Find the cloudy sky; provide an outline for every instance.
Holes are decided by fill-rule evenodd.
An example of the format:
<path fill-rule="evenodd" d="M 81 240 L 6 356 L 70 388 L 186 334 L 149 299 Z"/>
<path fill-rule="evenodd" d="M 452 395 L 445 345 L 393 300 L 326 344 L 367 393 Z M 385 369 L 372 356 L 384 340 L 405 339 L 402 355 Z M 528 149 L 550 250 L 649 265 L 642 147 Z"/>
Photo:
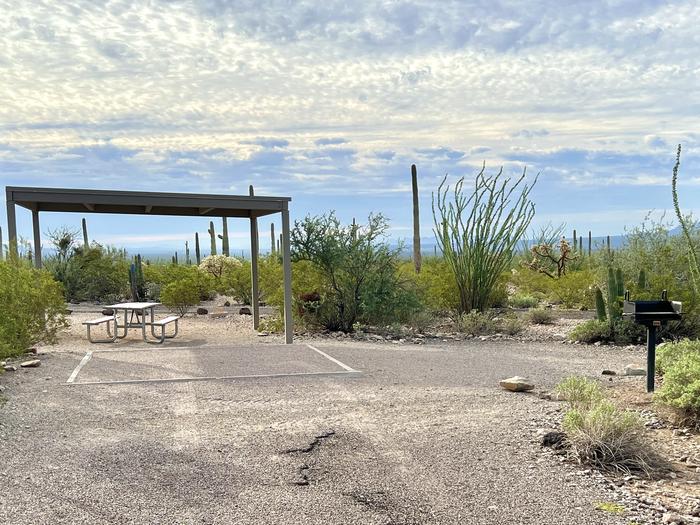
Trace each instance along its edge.
<path fill-rule="evenodd" d="M 671 209 L 670 180 L 676 144 L 683 143 L 682 202 L 687 209 L 700 209 L 700 2 L 643 0 L 405 0 L 365 1 L 219 0 L 0 0 L 0 184 L 244 194 L 252 183 L 257 193 L 292 196 L 292 217 L 335 209 L 344 221 L 382 210 L 391 220 L 393 237 L 410 237 L 410 163 L 419 166 L 424 237 L 431 236 L 430 197 L 443 175 L 471 177 L 485 161 L 489 171 L 541 173 L 535 192 L 537 223 L 562 222 L 595 235 L 614 234 L 638 222 L 650 210 Z M 206 232 L 205 220 L 88 215 L 92 236 L 98 240 L 133 246 L 179 246 L 196 231 Z M 45 215 L 45 230 L 62 224 L 79 225 L 78 215 Z M 245 245 L 247 224 L 233 222 L 234 245 Z M 20 232 L 30 238 L 30 213 L 19 210 Z"/>

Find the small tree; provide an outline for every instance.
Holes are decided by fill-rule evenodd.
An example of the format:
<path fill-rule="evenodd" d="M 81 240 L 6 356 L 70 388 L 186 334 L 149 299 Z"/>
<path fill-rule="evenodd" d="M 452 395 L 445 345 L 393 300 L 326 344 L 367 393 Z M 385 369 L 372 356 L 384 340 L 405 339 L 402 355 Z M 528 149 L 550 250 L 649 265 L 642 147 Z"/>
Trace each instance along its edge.
<path fill-rule="evenodd" d="M 510 178 L 503 178 L 503 170 L 492 176 L 485 175 L 485 165 L 476 176 L 474 190 L 469 194 L 465 194 L 463 177 L 456 183 L 452 197 L 447 196 L 450 189 L 445 177 L 433 197 L 434 230 L 438 245 L 456 278 L 460 299 L 459 312 L 482 311 L 489 307 L 489 300 L 500 276 L 508 267 L 512 260 L 516 246 L 526 231 L 535 213 L 535 206 L 528 196 L 536 181 L 529 185 L 524 183 L 526 171 L 513 183 Z"/>
<path fill-rule="evenodd" d="M 163 287 L 161 294 L 161 302 L 172 311 L 178 313 L 181 318 L 188 312 L 191 307 L 199 303 L 199 293 L 197 283 L 192 279 L 182 279 L 170 283 Z"/>
<path fill-rule="evenodd" d="M 296 222 L 292 234 L 292 256 L 295 261 L 308 260 L 321 273 L 327 285 L 325 301 L 328 307 L 323 323 L 328 329 L 350 332 L 358 319 L 368 322 L 387 316 L 401 317 L 400 309 L 404 311 L 411 308 L 411 303 L 398 278 L 397 271 L 399 252 L 390 248 L 382 239 L 388 227 L 386 219 L 380 214 L 371 214 L 366 225 L 342 226 L 333 213 L 316 217 L 307 216 L 304 220 Z"/>

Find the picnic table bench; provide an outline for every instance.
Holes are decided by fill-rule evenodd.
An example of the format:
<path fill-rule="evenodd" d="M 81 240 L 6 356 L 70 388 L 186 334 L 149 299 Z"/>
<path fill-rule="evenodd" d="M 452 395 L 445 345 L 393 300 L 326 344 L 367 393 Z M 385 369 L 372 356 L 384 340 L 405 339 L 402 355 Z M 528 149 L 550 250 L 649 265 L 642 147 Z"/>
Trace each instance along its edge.
<path fill-rule="evenodd" d="M 140 328 L 144 342 L 158 344 L 162 343 L 167 339 L 173 338 L 177 335 L 179 316 L 169 316 L 163 319 L 155 320 L 154 315 L 154 309 L 161 303 L 149 302 L 131 302 L 129 303 L 119 303 L 107 307 L 116 312 L 111 316 L 106 316 L 83 322 L 87 329 L 87 335 L 90 343 L 114 342 L 118 339 L 124 339 L 128 333 L 129 328 Z M 109 339 L 92 339 L 91 327 L 106 323 Z M 174 322 L 175 329 L 173 335 L 167 335 L 166 326 Z M 120 324 L 118 310 L 124 310 L 124 323 Z M 153 340 L 149 339 L 146 329 L 149 325 Z M 114 334 L 112 334 L 111 326 L 114 321 Z M 160 328 L 160 333 L 156 333 L 156 328 Z M 150 320 L 146 321 L 148 315 Z"/>

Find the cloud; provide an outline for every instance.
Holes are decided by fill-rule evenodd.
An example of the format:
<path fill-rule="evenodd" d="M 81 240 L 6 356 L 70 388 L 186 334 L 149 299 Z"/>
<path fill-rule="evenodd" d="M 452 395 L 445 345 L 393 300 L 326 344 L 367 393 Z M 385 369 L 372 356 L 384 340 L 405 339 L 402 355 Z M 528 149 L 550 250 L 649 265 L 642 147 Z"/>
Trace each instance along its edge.
<path fill-rule="evenodd" d="M 344 144 L 348 142 L 346 139 L 342 138 L 319 138 L 321 139 L 317 139 L 314 143 L 319 146 L 333 145 L 337 145 Z"/>

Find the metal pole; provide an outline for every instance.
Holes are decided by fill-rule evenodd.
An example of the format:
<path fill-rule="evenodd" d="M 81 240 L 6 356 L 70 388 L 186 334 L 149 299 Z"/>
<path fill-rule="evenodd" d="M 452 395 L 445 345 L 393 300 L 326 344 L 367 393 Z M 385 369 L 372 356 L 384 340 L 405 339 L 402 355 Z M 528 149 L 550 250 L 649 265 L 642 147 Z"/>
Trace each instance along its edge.
<path fill-rule="evenodd" d="M 293 343 L 293 330 L 292 303 L 292 282 L 290 240 L 290 225 L 289 210 L 285 209 L 281 212 L 282 216 L 282 231 L 283 237 L 282 250 L 284 282 L 284 309 L 285 339 L 287 344 Z"/>
<path fill-rule="evenodd" d="M 647 392 L 651 393 L 654 392 L 655 386 L 655 362 L 656 340 L 656 326 L 652 325 L 648 326 L 647 333 Z"/>
<path fill-rule="evenodd" d="M 254 329 L 258 330 L 260 322 L 259 293 L 258 270 L 259 238 L 257 218 L 253 216 L 251 211 L 250 225 L 251 247 L 251 302 L 254 325 Z M 252 198 L 254 195 L 254 189 L 252 185 L 249 188 L 249 193 Z"/>
<path fill-rule="evenodd" d="M 34 248 L 34 262 L 36 268 L 42 268 L 41 245 L 41 239 L 39 218 L 39 214 L 38 210 L 33 210 L 32 213 L 33 230 Z"/>
<path fill-rule="evenodd" d="M 18 254 L 17 237 L 15 206 L 15 202 L 8 199 L 7 202 L 7 211 L 8 233 L 8 240 L 9 248 L 8 253 L 11 257 L 13 255 L 15 256 Z"/>

